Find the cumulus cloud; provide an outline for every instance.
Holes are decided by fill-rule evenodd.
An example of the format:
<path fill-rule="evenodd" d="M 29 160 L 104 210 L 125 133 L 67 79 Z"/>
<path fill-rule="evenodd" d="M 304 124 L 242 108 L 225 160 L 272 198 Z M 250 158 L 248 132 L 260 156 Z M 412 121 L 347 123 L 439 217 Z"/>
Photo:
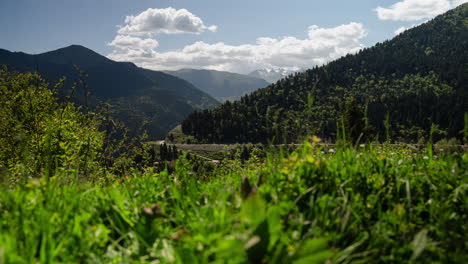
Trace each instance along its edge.
<path fill-rule="evenodd" d="M 207 27 L 201 19 L 185 9 L 181 9 L 177 10 L 170 7 L 169 8 L 159 9 L 150 8 L 135 16 L 127 16 L 125 20 L 125 25 L 121 26 L 117 33 L 122 35 L 145 36 L 143 35 L 152 36 L 159 33 L 168 34 L 188 33 L 198 34 L 206 30 L 215 32 L 217 30 L 217 26 L 213 25 Z"/>
<path fill-rule="evenodd" d="M 379 19 L 383 20 L 404 21 L 414 21 L 423 19 L 432 18 L 449 10 L 463 3 L 468 2 L 468 0 L 404 0 L 394 4 L 386 8 L 378 6 L 375 10 Z"/>
<path fill-rule="evenodd" d="M 309 27 L 307 39 L 300 39 L 295 37 L 271 38 L 266 37 L 258 38 L 255 44 L 229 45 L 222 42 L 211 44 L 200 41 L 176 50 L 164 52 L 158 52 L 155 47 L 148 51 L 144 52 L 143 56 L 138 56 L 143 49 L 132 49 L 130 45 L 117 45 L 118 41 L 111 46 L 116 47 L 109 57 L 114 60 L 123 61 L 131 61 L 142 67 L 158 70 L 186 68 L 184 67 L 223 70 L 244 73 L 261 68 L 288 68 L 292 69 L 303 68 L 310 68 L 316 65 L 320 65 L 350 53 L 355 53 L 365 46 L 359 42 L 368 34 L 361 23 L 353 23 L 325 29 L 315 25 Z M 134 43 L 141 43 L 145 41 L 141 39 Z M 136 47 L 149 45 L 136 44 Z M 133 42 L 138 37 L 132 37 Z M 127 43 L 131 41 L 121 41 Z"/>
<path fill-rule="evenodd" d="M 349 24 L 343 25 L 333 28 L 320 28 L 319 26 L 315 25 L 310 26 L 309 29 L 308 35 L 310 39 L 316 39 L 336 41 L 340 42 L 350 40 L 356 41 L 366 36 L 367 33 L 364 29 L 363 25 L 359 23 L 352 22 Z"/>
<path fill-rule="evenodd" d="M 108 45 L 114 47 L 114 52 L 122 54 L 127 54 L 128 58 L 145 58 L 152 57 L 155 53 L 154 51 L 159 45 L 158 41 L 152 38 L 142 39 L 141 38 L 124 35 L 117 35 L 112 42 L 108 43 Z"/>
<path fill-rule="evenodd" d="M 147 39 L 142 39 L 137 37 L 133 37 L 124 35 L 117 35 L 112 42 L 108 43 L 109 46 L 112 46 L 116 48 L 129 49 L 142 49 L 147 50 L 156 49 L 159 45 L 158 41 L 154 39 L 149 38 Z"/>

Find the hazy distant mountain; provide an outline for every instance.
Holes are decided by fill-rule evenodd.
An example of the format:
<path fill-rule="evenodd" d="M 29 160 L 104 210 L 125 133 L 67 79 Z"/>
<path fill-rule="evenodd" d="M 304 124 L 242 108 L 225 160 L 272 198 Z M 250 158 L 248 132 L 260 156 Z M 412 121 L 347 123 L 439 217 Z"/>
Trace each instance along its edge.
<path fill-rule="evenodd" d="M 274 83 L 279 80 L 297 71 L 286 70 L 288 69 L 278 68 L 280 69 L 262 69 L 256 70 L 248 74 L 250 76 L 263 79 L 271 83 Z"/>
<path fill-rule="evenodd" d="M 75 45 L 38 55 L 31 55 L 20 52 L 11 52 L 0 49 L 0 64 L 6 64 L 9 68 L 23 72 L 30 71 L 37 71 L 52 84 L 62 77 L 67 77 L 66 87 L 70 87 L 77 79 L 79 75 L 75 65 L 88 74 L 85 82 L 94 99 L 111 102 L 111 113 L 118 119 L 122 120 L 132 129 L 138 128 L 143 121 L 148 121 L 147 128 L 150 138 L 160 138 L 193 111 L 210 108 L 218 104 L 216 100 L 207 94 L 199 90 L 187 81 L 178 78 L 161 72 L 152 71 L 140 68 L 132 63 L 124 62 L 115 62 L 91 50 L 81 46 Z M 83 87 L 78 87 L 76 100 L 83 101 Z M 69 93 L 66 89 L 60 93 L 63 95 Z"/>
<path fill-rule="evenodd" d="M 166 73 L 179 77 L 193 84 L 198 88 L 214 97 L 220 101 L 233 100 L 240 98 L 243 95 L 258 89 L 263 88 L 269 85 L 269 83 L 262 79 L 246 75 L 220 71 L 210 70 L 182 69 L 177 71 L 166 71 Z"/>

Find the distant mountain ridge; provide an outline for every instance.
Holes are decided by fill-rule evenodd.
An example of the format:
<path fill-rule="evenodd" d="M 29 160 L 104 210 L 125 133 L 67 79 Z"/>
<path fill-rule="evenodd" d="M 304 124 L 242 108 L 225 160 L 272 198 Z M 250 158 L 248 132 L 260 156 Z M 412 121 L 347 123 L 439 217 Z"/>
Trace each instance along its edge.
<path fill-rule="evenodd" d="M 468 142 L 468 136 L 464 127 L 468 113 L 468 2 L 423 24 L 408 30 L 389 40 L 364 49 L 353 55 L 347 55 L 325 65 L 292 75 L 242 98 L 240 101 L 225 103 L 209 111 L 192 113 L 182 124 L 183 132 L 203 142 L 231 143 L 242 142 L 272 142 L 284 143 L 299 142 L 308 135 L 315 135 L 330 141 L 347 137 L 354 143 L 368 139 L 405 141 L 410 142 L 425 142 L 443 137 L 454 137 L 461 141 Z"/>
<path fill-rule="evenodd" d="M 149 123 L 145 126 L 149 133 L 150 138 L 155 139 L 163 137 L 165 133 L 174 127 L 189 114 L 195 110 L 201 110 L 211 108 L 218 104 L 216 100 L 186 81 L 165 73 L 140 68 L 130 62 L 115 62 L 87 48 L 77 45 L 71 46 L 36 55 L 31 55 L 20 52 L 12 52 L 0 49 L 0 65 L 5 64 L 11 69 L 22 72 L 37 71 L 45 78 L 52 83 L 63 77 L 67 77 L 66 87 L 70 87 L 80 77 L 76 67 L 86 72 L 85 82 L 93 98 L 110 102 L 113 116 L 125 122 L 134 131 L 145 121 Z"/>
<path fill-rule="evenodd" d="M 209 94 L 220 101 L 233 100 L 237 99 L 246 94 L 254 91 L 260 88 L 263 88 L 271 84 L 260 78 L 230 72 L 210 70 L 198 69 L 182 69 L 177 71 L 164 71 L 167 73 L 183 79 L 191 83 L 203 91 Z"/>
<path fill-rule="evenodd" d="M 275 69 L 270 69 L 266 68 L 264 69 L 260 69 L 253 71 L 247 75 L 254 77 L 263 79 L 271 83 L 274 83 L 281 79 L 282 79 L 293 73 L 301 71 L 301 70 L 294 71 L 281 68 Z"/>

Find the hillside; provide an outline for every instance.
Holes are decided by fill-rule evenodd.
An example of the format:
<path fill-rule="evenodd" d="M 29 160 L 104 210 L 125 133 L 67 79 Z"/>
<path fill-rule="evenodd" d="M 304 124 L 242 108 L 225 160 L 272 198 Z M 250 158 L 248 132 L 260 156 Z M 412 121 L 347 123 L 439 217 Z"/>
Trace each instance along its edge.
<path fill-rule="evenodd" d="M 468 4 L 464 4 L 426 23 L 406 31 L 390 40 L 362 50 L 357 55 L 348 55 L 321 67 L 316 67 L 281 80 L 274 84 L 259 90 L 233 103 L 228 102 L 212 110 L 194 113 L 181 124 L 184 133 L 191 135 L 204 142 L 266 142 L 273 138 L 275 142 L 295 142 L 305 135 L 314 134 L 331 141 L 335 140 L 342 125 L 348 129 L 347 135 L 354 141 L 377 138 L 381 141 L 390 139 L 414 142 L 428 140 L 432 129 L 432 136 L 444 136 L 461 138 L 463 135 L 464 113 L 468 111 L 467 79 L 468 43 Z"/>
<path fill-rule="evenodd" d="M 176 71 L 166 71 L 166 73 L 179 77 L 193 84 L 198 88 L 214 97 L 220 101 L 235 100 L 246 94 L 269 85 L 269 83 L 262 79 L 246 75 L 220 71 L 210 70 L 184 69 Z"/>
<path fill-rule="evenodd" d="M 91 50 L 81 46 L 75 45 L 45 53 L 36 55 L 0 50 L 0 64 L 6 64 L 9 68 L 23 72 L 32 71 L 37 71 L 53 84 L 63 77 L 68 78 L 65 87 L 70 88 L 79 77 L 79 73 L 75 65 L 87 74 L 85 81 L 86 87 L 79 86 L 74 100 L 84 103 L 85 88 L 91 95 L 90 101 L 108 101 L 111 105 L 110 109 L 114 117 L 125 122 L 132 131 L 138 129 L 145 120 L 149 123 L 146 125 L 150 138 L 160 138 L 193 111 L 211 108 L 218 104 L 216 100 L 207 94 L 199 90 L 186 81 L 164 73 L 142 69 L 131 63 L 113 61 Z M 69 88 L 61 92 L 62 96 L 69 94 Z"/>

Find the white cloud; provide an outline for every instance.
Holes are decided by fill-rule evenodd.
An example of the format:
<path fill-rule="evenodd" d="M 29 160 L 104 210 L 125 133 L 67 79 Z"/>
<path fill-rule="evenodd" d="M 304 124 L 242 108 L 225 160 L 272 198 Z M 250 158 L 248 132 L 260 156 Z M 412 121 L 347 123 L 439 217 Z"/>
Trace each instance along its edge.
<path fill-rule="evenodd" d="M 394 4 L 387 8 L 382 7 L 378 6 L 375 10 L 377 13 L 378 18 L 382 20 L 405 21 L 414 21 L 424 19 L 432 18 L 449 10 L 463 3 L 468 2 L 468 0 L 404 0 Z"/>
<path fill-rule="evenodd" d="M 366 36 L 366 32 L 362 24 L 353 22 L 347 25 L 343 25 L 333 28 L 321 28 L 316 25 L 310 26 L 308 34 L 310 39 L 316 39 L 338 41 L 343 41 L 352 40 L 356 41 Z"/>
<path fill-rule="evenodd" d="M 149 38 L 145 39 L 141 39 L 141 38 L 123 35 L 117 35 L 112 42 L 108 43 L 108 45 L 114 47 L 114 51 L 121 54 L 125 54 L 130 59 L 127 61 L 132 61 L 133 59 L 144 58 L 149 58 L 153 56 L 155 52 L 154 51 L 159 45 L 158 41 L 154 39 Z"/>
<path fill-rule="evenodd" d="M 169 8 L 157 9 L 150 8 L 135 16 L 127 16 L 125 20 L 125 25 L 121 27 L 118 31 L 119 34 L 124 35 L 145 36 L 143 35 L 151 36 L 160 33 L 166 34 L 189 33 L 197 34 L 207 30 L 215 32 L 218 27 L 214 25 L 210 26 L 206 26 L 201 19 L 185 9 L 181 9 L 177 10 L 170 7 Z"/>
<path fill-rule="evenodd" d="M 468 2 L 468 0 L 453 0 L 452 3 L 452 7 L 456 7 L 464 3 Z"/>
<path fill-rule="evenodd" d="M 111 45 L 116 47 L 108 57 L 114 60 L 123 61 L 131 61 L 142 67 L 158 70 L 186 68 L 201 68 L 222 70 L 245 73 L 262 68 L 287 68 L 291 69 L 304 68 L 310 68 L 316 65 L 320 65 L 350 53 L 355 53 L 365 46 L 359 42 L 368 34 L 362 24 L 355 22 L 331 28 L 321 28 L 315 25 L 309 27 L 307 39 L 299 39 L 295 37 L 271 38 L 266 37 L 258 38 L 255 44 L 229 45 L 222 42 L 211 44 L 199 41 L 180 49 L 166 52 L 158 52 L 153 47 L 150 51 L 139 48 L 132 49 L 132 45 Z M 135 47 L 148 46 L 139 43 L 146 41 L 141 39 L 141 41 L 135 41 Z"/>
<path fill-rule="evenodd" d="M 117 35 L 112 42 L 108 43 L 109 46 L 112 46 L 116 48 L 131 49 L 138 49 L 149 50 L 156 49 L 159 45 L 158 41 L 154 39 L 149 38 L 147 39 L 143 39 L 136 37 L 129 36 L 123 35 Z"/>

